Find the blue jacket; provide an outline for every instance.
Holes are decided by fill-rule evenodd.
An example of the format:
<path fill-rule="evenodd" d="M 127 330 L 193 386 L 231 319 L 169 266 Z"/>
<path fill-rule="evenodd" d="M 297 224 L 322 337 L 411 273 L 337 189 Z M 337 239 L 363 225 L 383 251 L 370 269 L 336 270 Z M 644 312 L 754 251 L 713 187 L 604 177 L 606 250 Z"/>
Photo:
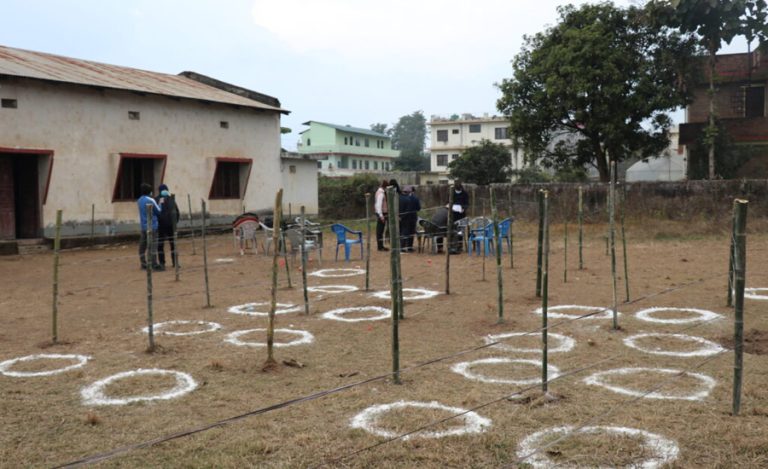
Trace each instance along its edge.
<path fill-rule="evenodd" d="M 145 195 L 140 197 L 137 201 L 140 219 L 141 230 L 146 232 L 147 228 L 146 205 L 151 204 L 153 205 L 152 224 L 152 229 L 157 231 L 158 227 L 158 220 L 157 216 L 161 213 L 161 209 L 154 199 L 149 196 Z"/>

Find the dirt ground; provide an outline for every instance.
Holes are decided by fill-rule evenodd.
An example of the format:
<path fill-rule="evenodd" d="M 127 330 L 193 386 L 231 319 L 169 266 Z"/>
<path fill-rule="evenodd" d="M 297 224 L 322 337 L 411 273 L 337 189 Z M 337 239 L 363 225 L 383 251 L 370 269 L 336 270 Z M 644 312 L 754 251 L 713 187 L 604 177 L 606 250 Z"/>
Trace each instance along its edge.
<path fill-rule="evenodd" d="M 765 357 L 768 301 L 746 300 L 745 326 L 750 342 L 745 356 L 741 416 L 731 416 L 734 353 L 685 357 L 645 353 L 625 345 L 623 339 L 638 333 L 676 333 L 704 338 L 727 346 L 733 335 L 733 312 L 725 302 L 729 241 L 720 234 L 694 235 L 686 224 L 648 223 L 629 227 L 630 303 L 625 303 L 623 265 L 619 256 L 619 331 L 611 331 L 611 319 L 549 319 L 550 332 L 575 339 L 573 351 L 549 353 L 549 362 L 565 376 L 549 383 L 549 397 L 540 392 L 540 365 L 517 361 L 474 365 L 470 371 L 501 380 L 529 380 L 534 385 L 484 382 L 468 379 L 450 369 L 458 363 L 494 357 L 541 361 L 540 353 L 487 348 L 456 354 L 483 345 L 486 334 L 539 331 L 543 319 L 533 311 L 542 304 L 535 294 L 535 226 L 516 226 L 514 270 L 504 252 L 504 322 L 498 325 L 496 268 L 494 261 L 482 257 L 451 256 L 451 295 L 445 295 L 445 255 L 403 254 L 404 287 L 439 291 L 435 298 L 407 301 L 399 332 L 402 385 L 383 378 L 240 419 L 188 436 L 122 453 L 98 464 L 108 467 L 455 467 L 525 467 L 538 459 L 519 461 L 518 449 L 526 437 L 552 427 L 612 426 L 643 430 L 671 440 L 679 449 L 674 461 L 661 467 L 768 468 L 768 361 Z M 92 357 L 83 367 L 51 376 L 17 377 L 0 374 L 0 467 L 51 467 L 211 424 L 287 401 L 386 375 L 391 369 L 391 320 L 344 322 L 322 318 L 322 313 L 341 307 L 389 306 L 389 300 L 371 297 L 373 291 L 388 290 L 389 254 L 374 252 L 371 259 L 371 292 L 363 292 L 364 276 L 337 278 L 309 277 L 309 285 L 354 285 L 361 290 L 344 293 L 310 293 L 310 316 L 301 311 L 276 316 L 277 328 L 310 331 L 315 342 L 275 349 L 278 369 L 262 372 L 266 348 L 237 346 L 224 340 L 231 332 L 266 327 L 267 318 L 227 313 L 230 306 L 270 301 L 270 259 L 259 253 L 239 256 L 227 234 L 209 238 L 211 308 L 205 308 L 201 242 L 182 241 L 181 280 L 175 283 L 173 271 L 154 273 L 154 321 L 185 320 L 217 322 L 221 329 L 196 335 L 156 335 L 157 352 L 146 353 L 147 294 L 145 273 L 139 269 L 135 245 L 62 252 L 61 258 L 58 345 L 51 345 L 52 254 L 0 257 L 0 362 L 33 354 L 80 354 Z M 563 231 L 553 226 L 549 282 L 549 306 L 576 305 L 607 307 L 612 303 L 609 257 L 605 256 L 604 226 L 589 225 L 585 234 L 584 269 L 579 271 L 575 227 L 570 228 L 567 284 L 563 280 Z M 352 419 L 367 408 L 399 401 L 433 402 L 469 410 L 490 421 L 477 433 L 429 439 L 420 434 L 392 441 L 351 426 Z M 120 405 L 88 405 L 80 395 L 83 388 L 119 372 L 154 368 L 186 372 L 198 383 L 195 390 L 178 398 Z M 644 459 L 657 457 L 659 448 L 647 448 L 637 436 L 596 431 L 577 433 L 542 450 L 535 455 L 561 465 L 638 467 Z M 397 436 L 453 415 L 447 410 L 407 407 L 378 415 L 376 426 Z M 165 392 L 176 384 L 171 376 L 143 376 L 113 382 L 102 389 L 107 398 L 121 398 Z M 634 313 L 650 307 L 699 308 L 721 314 L 723 319 L 676 324 L 641 321 Z M 653 399 L 621 394 L 583 381 L 595 372 L 631 367 L 679 370 L 668 374 L 654 370 L 602 378 L 614 385 L 668 397 L 700 394 L 701 400 Z M 768 235 L 750 233 L 747 287 L 768 287 Z M 701 344 L 668 336 L 652 336 L 634 341 L 645 349 L 694 353 Z M 293 263 L 291 290 L 281 269 L 278 302 L 303 305 L 300 273 Z M 73 362 L 47 359 L 14 364 L 9 371 L 50 371 Z M 333 249 L 326 249 L 321 267 L 314 260 L 309 268 L 365 268 L 363 260 L 333 262 Z M 518 348 L 540 347 L 540 335 L 505 339 L 504 344 Z M 429 427 L 428 431 L 459 430 L 466 419 L 458 417 Z M 655 312 L 656 318 L 683 319 L 696 316 L 691 312 Z M 264 331 L 241 334 L 241 341 L 265 341 Z M 711 392 L 692 373 L 700 373 L 715 380 Z M 297 339 L 294 334 L 277 332 L 276 343 Z M 194 331 L 204 327 L 176 325 L 167 331 Z M 452 358 L 417 366 L 444 355 Z M 351 313 L 348 318 L 375 314 Z M 550 337 L 550 349 L 560 344 Z"/>

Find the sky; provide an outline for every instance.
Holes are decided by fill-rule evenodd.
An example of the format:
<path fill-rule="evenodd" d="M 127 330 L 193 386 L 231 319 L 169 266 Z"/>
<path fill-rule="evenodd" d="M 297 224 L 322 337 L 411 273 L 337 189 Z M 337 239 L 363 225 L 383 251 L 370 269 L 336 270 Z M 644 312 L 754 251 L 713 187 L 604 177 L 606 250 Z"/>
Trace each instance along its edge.
<path fill-rule="evenodd" d="M 519 51 L 525 35 L 534 34 L 557 22 L 557 6 L 568 2 L 560 0 L 107 0 L 3 0 L 0 45 L 173 74 L 190 70 L 278 98 L 291 114 L 282 118 L 282 125 L 293 130 L 283 137 L 283 147 L 293 151 L 305 121 L 314 120 L 366 128 L 377 122 L 393 125 L 400 117 L 420 110 L 428 117 L 467 113 L 496 115 L 495 104 L 500 95 L 494 84 L 511 75 L 511 61 Z M 723 51 L 738 52 L 747 50 L 744 44 L 735 43 Z M 637 0 L 615 0 L 614 4 L 625 6 Z M 575 0 L 569 3 L 584 4 L 586 0 Z"/>

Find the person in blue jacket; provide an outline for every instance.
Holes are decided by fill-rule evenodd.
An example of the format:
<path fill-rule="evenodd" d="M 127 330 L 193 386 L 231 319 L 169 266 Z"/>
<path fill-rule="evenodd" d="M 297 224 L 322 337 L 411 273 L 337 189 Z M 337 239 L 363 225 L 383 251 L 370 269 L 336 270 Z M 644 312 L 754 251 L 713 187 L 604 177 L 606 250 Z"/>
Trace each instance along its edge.
<path fill-rule="evenodd" d="M 158 263 L 157 255 L 158 225 L 158 216 L 161 212 L 161 208 L 152 197 L 152 186 L 143 182 L 140 187 L 140 191 L 141 195 L 137 201 L 140 221 L 141 233 L 139 245 L 139 257 L 142 270 L 147 268 L 147 250 L 149 250 L 149 260 L 152 266 L 152 269 L 160 271 L 165 270 L 163 266 Z M 146 209 L 147 204 L 152 206 L 151 227 L 153 231 L 153 242 L 148 247 L 147 230 L 148 224 Z"/>

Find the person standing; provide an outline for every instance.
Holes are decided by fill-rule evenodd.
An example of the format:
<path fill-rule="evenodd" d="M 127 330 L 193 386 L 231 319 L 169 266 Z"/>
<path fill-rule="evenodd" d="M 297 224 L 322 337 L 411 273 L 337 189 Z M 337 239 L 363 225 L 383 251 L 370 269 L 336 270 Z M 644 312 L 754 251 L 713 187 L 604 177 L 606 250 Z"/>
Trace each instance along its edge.
<path fill-rule="evenodd" d="M 466 217 L 466 210 L 469 205 L 469 197 L 468 192 L 464 191 L 462 183 L 457 179 L 454 183 L 453 206 L 451 207 L 452 213 L 452 219 L 454 222 L 462 219 Z"/>
<path fill-rule="evenodd" d="M 374 210 L 377 216 L 376 237 L 378 251 L 385 251 L 389 250 L 384 246 L 384 234 L 387 222 L 388 210 L 386 194 L 386 188 L 389 184 L 386 180 L 382 180 L 380 187 L 376 190 Z"/>
<path fill-rule="evenodd" d="M 176 248 L 174 240 L 174 227 L 178 222 L 180 218 L 180 214 L 174 198 L 170 193 L 167 184 L 160 184 L 159 191 L 158 204 L 162 210 L 158 216 L 158 252 L 159 264 L 165 268 L 166 262 L 165 251 L 164 249 L 166 241 L 170 244 L 171 254 L 172 265 L 176 268 L 178 260 Z"/>
<path fill-rule="evenodd" d="M 400 210 L 400 225 L 401 247 L 401 252 L 413 252 L 413 239 L 416 232 L 416 227 L 418 219 L 418 213 L 421 209 L 420 201 L 415 195 L 413 186 L 408 185 L 404 187 L 403 192 L 399 198 Z"/>
<path fill-rule="evenodd" d="M 152 186 L 143 182 L 140 187 L 140 191 L 141 195 L 137 201 L 140 221 L 140 226 L 141 232 L 138 253 L 139 251 L 140 264 L 142 269 L 146 269 L 148 260 L 151 263 L 152 269 L 160 271 L 165 270 L 158 262 L 157 258 L 158 220 L 158 216 L 161 212 L 161 208 L 152 197 Z M 148 245 L 147 232 L 148 222 L 155 233 L 151 245 Z M 152 205 L 152 213 L 151 220 L 147 220 L 147 205 Z M 149 251 L 149 259 L 147 259 L 147 251 Z"/>

